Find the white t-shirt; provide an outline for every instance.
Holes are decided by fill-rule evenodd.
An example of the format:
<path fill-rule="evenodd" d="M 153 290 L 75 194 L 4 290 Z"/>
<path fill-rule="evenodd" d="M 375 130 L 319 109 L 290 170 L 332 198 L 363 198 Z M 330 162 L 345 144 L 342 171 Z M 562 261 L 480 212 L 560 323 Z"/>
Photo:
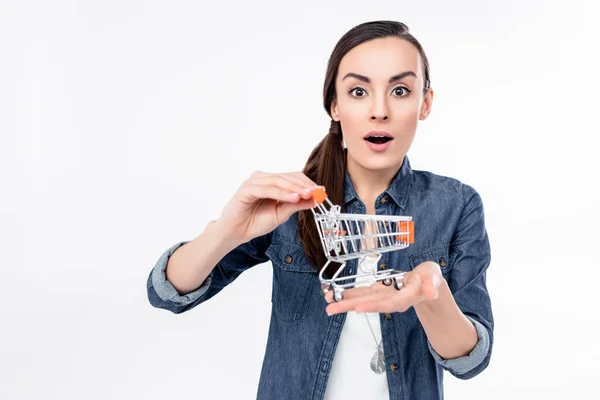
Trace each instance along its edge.
<path fill-rule="evenodd" d="M 351 311 L 347 315 L 333 361 L 325 396 L 325 400 L 352 399 L 389 400 L 389 396 L 386 372 L 377 374 L 370 369 L 370 361 L 377 350 L 377 345 L 381 340 L 381 331 L 379 313 L 358 313 Z M 359 274 L 370 272 L 376 269 L 375 258 L 367 257 L 359 266 Z M 362 278 L 356 280 L 355 286 L 368 286 L 374 282 L 373 278 Z M 365 314 L 369 319 L 373 332 L 372 333 L 366 320 Z"/>

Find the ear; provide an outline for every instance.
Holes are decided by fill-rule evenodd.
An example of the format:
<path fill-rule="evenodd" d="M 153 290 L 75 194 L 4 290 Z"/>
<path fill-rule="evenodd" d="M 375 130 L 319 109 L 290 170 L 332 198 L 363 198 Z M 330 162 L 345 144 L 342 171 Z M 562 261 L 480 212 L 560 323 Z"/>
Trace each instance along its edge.
<path fill-rule="evenodd" d="M 434 91 L 430 88 L 424 96 L 423 95 L 423 100 L 419 116 L 419 120 L 425 120 L 429 115 L 431 111 L 432 104 L 434 95 Z"/>
<path fill-rule="evenodd" d="M 334 99 L 331 104 L 330 110 L 332 119 L 339 122 L 340 121 L 337 103 L 337 101 L 338 100 Z"/>

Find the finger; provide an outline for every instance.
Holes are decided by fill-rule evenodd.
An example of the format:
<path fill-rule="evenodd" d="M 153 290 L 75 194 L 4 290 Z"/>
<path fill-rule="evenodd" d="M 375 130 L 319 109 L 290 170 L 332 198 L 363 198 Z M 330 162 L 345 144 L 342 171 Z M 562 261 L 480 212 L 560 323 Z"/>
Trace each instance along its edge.
<path fill-rule="evenodd" d="M 439 278 L 437 275 L 433 275 L 433 277 L 427 279 L 423 282 L 422 287 L 422 293 L 425 298 L 429 300 L 433 300 L 437 299 L 438 295 L 439 282 Z"/>
<path fill-rule="evenodd" d="M 308 187 L 313 187 L 320 186 L 301 171 L 298 171 L 294 172 L 289 172 L 284 175 L 292 177 L 300 182 L 304 185 Z"/>
<path fill-rule="evenodd" d="M 242 201 L 249 203 L 251 203 L 259 199 L 271 199 L 286 202 L 296 203 L 300 200 L 300 196 L 298 193 L 290 192 L 274 186 L 259 185 L 247 183 L 240 188 L 240 193 L 242 197 Z"/>
<path fill-rule="evenodd" d="M 422 281 L 420 275 L 416 274 L 407 273 L 402 281 L 403 286 L 401 291 L 403 294 L 412 298 L 413 297 L 418 299 L 422 293 Z"/>
<path fill-rule="evenodd" d="M 290 192 L 299 194 L 303 192 L 307 188 L 302 185 L 297 184 L 297 183 L 282 176 L 276 175 L 266 175 L 258 177 L 252 177 L 246 182 L 249 184 L 267 186 L 275 186 L 279 188 Z"/>
<path fill-rule="evenodd" d="M 273 185 L 290 191 L 299 193 L 300 197 L 304 199 L 312 199 L 312 192 L 320 186 L 307 185 L 302 181 L 290 174 L 273 174 L 251 179 L 250 183 L 256 184 Z"/>
<path fill-rule="evenodd" d="M 362 286 L 356 287 L 349 289 L 345 289 L 343 293 L 343 299 L 348 300 L 369 295 L 380 292 L 389 290 L 389 288 L 380 282 L 376 282 L 369 286 Z M 330 291 L 324 296 L 327 303 L 333 302 L 333 292 Z"/>
<path fill-rule="evenodd" d="M 265 184 L 278 186 L 290 191 L 299 193 L 300 197 L 304 199 L 308 199 L 312 198 L 312 192 L 317 188 L 325 189 L 324 187 L 316 184 L 302 173 L 293 172 L 291 173 L 264 173 L 256 170 L 246 182 L 254 184 Z"/>
<path fill-rule="evenodd" d="M 358 288 L 346 289 L 345 289 L 343 293 L 343 297 L 344 301 L 363 296 L 369 295 L 373 293 L 373 290 L 369 287 L 356 287 Z"/>
<path fill-rule="evenodd" d="M 343 293 L 343 300 L 347 300 L 358 297 L 368 295 L 373 293 L 373 289 L 370 287 L 356 287 L 358 288 L 345 289 Z M 333 302 L 333 292 L 329 290 L 324 297 L 327 303 Z"/>
<path fill-rule="evenodd" d="M 403 288 L 399 291 L 392 288 L 388 291 L 386 291 L 386 297 L 370 300 L 372 299 L 366 299 L 361 303 L 356 305 L 355 310 L 357 312 L 403 312 L 420 301 L 421 293 L 421 285 L 419 279 L 409 279 L 405 282 L 403 282 Z"/>
<path fill-rule="evenodd" d="M 289 173 L 280 174 L 284 177 L 293 181 L 299 185 L 306 188 L 311 188 L 318 187 L 319 185 L 307 178 L 304 174 L 296 172 L 287 172 Z"/>
<path fill-rule="evenodd" d="M 325 190 L 325 187 L 317 184 L 310 179 L 304 174 L 300 172 L 291 173 L 285 174 L 286 177 L 292 180 L 298 184 L 304 186 L 302 187 L 308 188 L 302 194 L 304 198 L 312 198 L 312 193 L 315 189 L 319 188 Z"/>
<path fill-rule="evenodd" d="M 255 171 L 257 172 L 253 172 L 248 180 L 254 180 L 262 178 L 266 178 L 277 177 L 289 180 L 295 183 L 300 187 L 310 189 L 317 187 L 323 187 L 318 185 L 307 177 L 307 176 L 300 172 L 273 173 L 266 173 L 259 171 Z"/>
<path fill-rule="evenodd" d="M 394 293 L 389 293 L 385 298 L 369 300 L 356 305 L 355 310 L 358 313 L 374 312 L 383 313 L 404 312 L 414 305 L 418 303 L 418 300 L 413 296 L 409 296 L 404 293 L 401 297 L 400 292 Z"/>
<path fill-rule="evenodd" d="M 287 177 L 292 177 L 301 186 L 309 188 L 318 187 L 324 187 L 321 185 L 319 185 L 306 176 L 303 172 L 298 172 L 276 173 L 268 173 L 260 171 L 255 171 L 251 174 L 250 178 L 257 178 L 269 176 L 280 176 L 284 175 Z"/>
<path fill-rule="evenodd" d="M 277 214 L 278 221 L 285 222 L 294 213 L 302 210 L 306 210 L 310 209 L 314 207 L 314 200 L 310 199 L 303 199 L 297 202 L 285 202 L 279 203 L 276 210 Z"/>
<path fill-rule="evenodd" d="M 385 297 L 371 299 L 365 298 L 358 304 L 354 308 L 356 312 L 404 312 L 410 307 L 419 302 L 421 297 L 421 284 L 419 279 L 412 278 L 403 283 L 404 287 L 399 291 L 392 288 L 388 289 L 384 289 Z"/>
<path fill-rule="evenodd" d="M 352 299 L 346 299 L 346 293 L 344 290 L 344 297 L 341 301 L 329 304 L 326 308 L 327 315 L 332 315 L 346 312 L 354 310 L 356 306 L 362 303 L 376 301 L 386 298 L 388 294 L 383 292 L 373 293 L 368 295 L 356 297 Z"/>
<path fill-rule="evenodd" d="M 368 286 L 362 286 L 344 290 L 344 299 L 347 300 L 359 297 L 362 297 L 380 292 L 389 291 L 389 287 L 382 284 L 382 282 L 376 282 Z"/>

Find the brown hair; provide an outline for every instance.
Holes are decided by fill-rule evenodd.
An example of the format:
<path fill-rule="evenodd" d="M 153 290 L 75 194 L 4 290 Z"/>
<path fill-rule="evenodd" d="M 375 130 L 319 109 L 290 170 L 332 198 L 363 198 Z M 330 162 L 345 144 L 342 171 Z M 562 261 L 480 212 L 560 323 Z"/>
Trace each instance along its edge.
<path fill-rule="evenodd" d="M 429 63 L 424 51 L 419 42 L 409 33 L 409 29 L 405 24 L 395 21 L 373 21 L 357 25 L 342 36 L 336 45 L 329 59 L 323 89 L 323 105 L 327 113 L 331 116 L 331 105 L 336 96 L 335 80 L 337 76 L 340 63 L 344 55 L 357 45 L 373 39 L 389 37 L 396 37 L 406 40 L 415 46 L 421 55 L 424 72 L 424 92 L 429 91 L 430 83 Z M 332 119 L 329 132 L 312 151 L 303 170 L 304 174 L 316 183 L 325 187 L 330 201 L 334 204 L 343 205 L 346 168 L 346 151 L 342 148 L 343 138 L 340 123 Z M 319 238 L 316 234 L 316 226 L 311 210 L 299 211 L 298 228 L 298 234 L 309 261 L 314 264 L 320 269 L 327 261 Z"/>

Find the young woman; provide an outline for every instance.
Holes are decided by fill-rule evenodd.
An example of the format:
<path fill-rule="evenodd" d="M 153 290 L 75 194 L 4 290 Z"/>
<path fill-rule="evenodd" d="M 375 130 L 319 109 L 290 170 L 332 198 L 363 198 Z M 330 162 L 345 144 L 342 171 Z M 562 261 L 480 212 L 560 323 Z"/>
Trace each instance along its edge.
<path fill-rule="evenodd" d="M 421 46 L 404 24 L 392 21 L 377 21 L 358 25 L 344 35 L 331 53 L 324 85 L 324 108 L 331 118 L 330 131 L 310 155 L 304 171 L 279 174 L 255 172 L 243 183 L 217 220 L 211 222 L 197 238 L 176 244 L 162 254 L 146 282 L 150 304 L 180 314 L 210 299 L 250 267 L 270 260 L 273 265 L 273 304 L 268 340 L 257 395 L 258 399 L 443 399 L 442 377 L 444 369 L 462 380 L 476 376 L 489 365 L 493 340 L 493 317 L 486 282 L 486 272 L 491 259 L 481 196 L 471 187 L 451 178 L 411 169 L 407 155 L 420 121 L 428 118 L 433 102 L 428 60 Z M 358 266 L 356 259 L 347 263 L 342 276 L 389 268 L 408 271 L 398 286 L 356 281 L 358 287 L 346 290 L 341 301 L 333 301 L 330 291 L 324 297 L 317 274 L 326 261 L 310 208 L 315 205 L 312 194 L 316 188 L 324 188 L 330 201 L 347 213 L 401 215 L 412 216 L 415 226 L 414 244 L 404 250 L 385 253 L 376 265 L 370 257 Z"/>

